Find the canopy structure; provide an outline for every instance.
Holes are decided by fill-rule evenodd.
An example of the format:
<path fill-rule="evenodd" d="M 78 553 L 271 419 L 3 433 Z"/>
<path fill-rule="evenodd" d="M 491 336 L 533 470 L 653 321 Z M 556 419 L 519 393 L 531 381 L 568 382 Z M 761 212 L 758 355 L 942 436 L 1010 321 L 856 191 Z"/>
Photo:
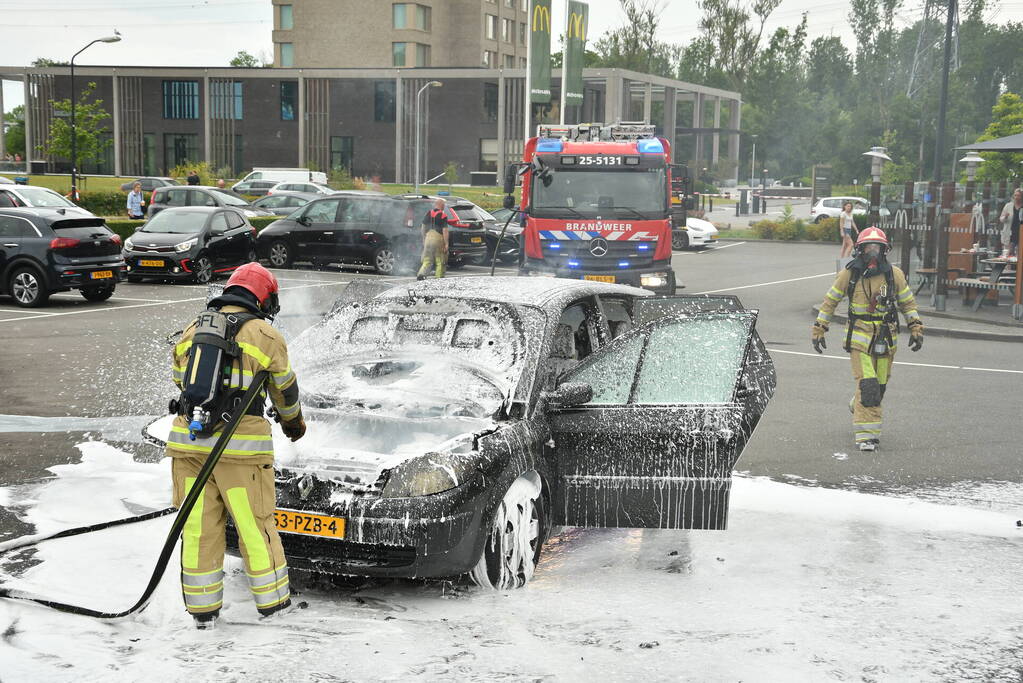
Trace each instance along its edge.
<path fill-rule="evenodd" d="M 1021 133 L 992 140 L 959 146 L 957 149 L 964 150 L 974 150 L 980 152 L 988 151 L 1013 152 L 1019 152 L 1023 151 L 1023 133 Z"/>

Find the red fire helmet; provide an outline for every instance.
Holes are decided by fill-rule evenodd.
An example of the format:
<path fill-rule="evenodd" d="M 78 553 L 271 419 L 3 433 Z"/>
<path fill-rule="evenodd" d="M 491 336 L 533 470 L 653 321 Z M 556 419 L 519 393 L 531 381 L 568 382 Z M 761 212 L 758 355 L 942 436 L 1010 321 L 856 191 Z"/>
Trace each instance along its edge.
<path fill-rule="evenodd" d="M 886 248 L 890 246 L 885 233 L 880 229 L 874 226 L 870 226 L 859 233 L 855 245 L 860 246 L 869 243 L 876 243 L 881 244 Z"/>
<path fill-rule="evenodd" d="M 225 285 L 225 289 L 234 286 L 243 287 L 253 294 L 261 305 L 265 302 L 269 296 L 279 291 L 279 286 L 276 277 L 267 269 L 255 261 L 241 266 L 234 271 Z"/>

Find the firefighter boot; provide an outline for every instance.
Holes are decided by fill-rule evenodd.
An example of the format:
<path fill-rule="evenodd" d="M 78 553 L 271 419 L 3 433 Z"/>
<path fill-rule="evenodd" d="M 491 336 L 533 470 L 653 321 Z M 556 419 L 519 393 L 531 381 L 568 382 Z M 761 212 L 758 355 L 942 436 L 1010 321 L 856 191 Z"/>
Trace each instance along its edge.
<path fill-rule="evenodd" d="M 193 614 L 194 623 L 197 630 L 214 630 L 216 621 L 219 615 L 219 610 L 216 611 L 198 614 Z"/>

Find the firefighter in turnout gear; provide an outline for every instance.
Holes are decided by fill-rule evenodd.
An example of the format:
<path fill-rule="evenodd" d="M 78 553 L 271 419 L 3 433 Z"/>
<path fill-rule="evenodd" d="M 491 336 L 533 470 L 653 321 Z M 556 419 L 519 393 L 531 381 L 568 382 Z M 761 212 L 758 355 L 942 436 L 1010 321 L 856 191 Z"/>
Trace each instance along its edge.
<path fill-rule="evenodd" d="M 303 436 L 305 429 L 296 377 L 290 367 L 285 339 L 268 323 L 278 311 L 276 277 L 257 262 L 240 266 L 229 279 L 222 295 L 209 302 L 209 308 L 185 330 L 173 351 L 173 377 L 182 394 L 170 407 L 176 413 L 165 453 L 172 458 L 174 504 L 179 507 L 219 436 L 233 404 L 248 387 L 254 375 L 264 370 L 271 374 L 266 390 L 281 420 L 283 431 L 293 442 Z M 263 414 L 265 393 L 241 420 L 183 528 L 181 549 L 181 584 L 186 609 L 194 617 L 197 628 L 212 628 L 222 606 L 226 518 L 229 513 L 237 531 L 250 589 L 259 612 L 265 617 L 290 607 L 288 572 L 282 546 L 274 521 L 276 503 L 271 426 Z M 203 383 L 205 369 L 214 380 Z"/>
<path fill-rule="evenodd" d="M 811 341 L 814 349 L 821 354 L 826 346 L 825 336 L 835 309 L 846 296 L 849 300 L 848 322 L 844 347 L 850 355 L 857 390 L 850 404 L 857 445 L 861 451 L 874 451 L 878 448 L 882 423 L 881 405 L 892 370 L 899 330 L 898 310 L 905 316 L 911 335 L 908 347 L 915 352 L 922 348 L 924 326 L 919 316 L 912 291 L 903 272 L 885 259 L 890 246 L 885 233 L 876 227 L 869 227 L 859 234 L 853 259 L 838 276 L 823 300 L 811 332 Z"/>

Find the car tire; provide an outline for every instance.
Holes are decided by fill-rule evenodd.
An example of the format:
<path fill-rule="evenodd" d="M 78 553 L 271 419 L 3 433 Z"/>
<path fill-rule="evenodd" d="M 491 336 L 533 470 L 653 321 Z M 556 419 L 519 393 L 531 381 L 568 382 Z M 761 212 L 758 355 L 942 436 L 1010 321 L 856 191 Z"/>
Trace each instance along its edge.
<path fill-rule="evenodd" d="M 249 248 L 244 263 L 251 263 L 259 261 L 257 252 L 253 246 Z"/>
<path fill-rule="evenodd" d="M 538 563 L 549 529 L 545 500 L 538 476 L 531 472 L 521 476 L 514 481 L 497 507 L 485 541 L 482 554 L 477 564 L 470 572 L 470 579 L 481 587 L 499 590 L 521 588 L 530 580 Z"/>
<path fill-rule="evenodd" d="M 192 262 L 192 268 L 194 281 L 198 284 L 207 284 L 213 281 L 214 277 L 212 262 L 206 254 L 199 254 Z"/>
<path fill-rule="evenodd" d="M 30 267 L 22 267 L 14 270 L 9 279 L 7 290 L 14 298 L 16 304 L 21 307 L 32 308 L 39 307 L 45 304 L 49 297 L 49 292 L 46 288 L 44 279 L 37 269 Z"/>
<path fill-rule="evenodd" d="M 94 302 L 100 302 L 105 301 L 111 297 L 115 291 L 115 286 L 104 286 L 102 287 L 98 287 L 82 288 L 80 291 L 82 295 L 87 301 Z"/>
<path fill-rule="evenodd" d="M 683 231 L 673 231 L 672 236 L 672 250 L 684 250 L 688 248 L 690 241 L 687 232 Z"/>
<path fill-rule="evenodd" d="M 814 221 L 814 222 L 818 224 L 822 222 L 828 218 L 828 216 L 824 215 L 822 215 L 817 217 Z"/>
<path fill-rule="evenodd" d="M 293 254 L 288 243 L 282 240 L 278 240 L 271 243 L 268 252 L 268 260 L 271 266 L 275 268 L 289 268 L 292 264 L 294 259 Z"/>
<path fill-rule="evenodd" d="M 394 251 L 388 244 L 377 249 L 373 255 L 372 264 L 376 272 L 382 275 L 390 275 L 395 272 L 396 264 L 396 256 Z"/>

